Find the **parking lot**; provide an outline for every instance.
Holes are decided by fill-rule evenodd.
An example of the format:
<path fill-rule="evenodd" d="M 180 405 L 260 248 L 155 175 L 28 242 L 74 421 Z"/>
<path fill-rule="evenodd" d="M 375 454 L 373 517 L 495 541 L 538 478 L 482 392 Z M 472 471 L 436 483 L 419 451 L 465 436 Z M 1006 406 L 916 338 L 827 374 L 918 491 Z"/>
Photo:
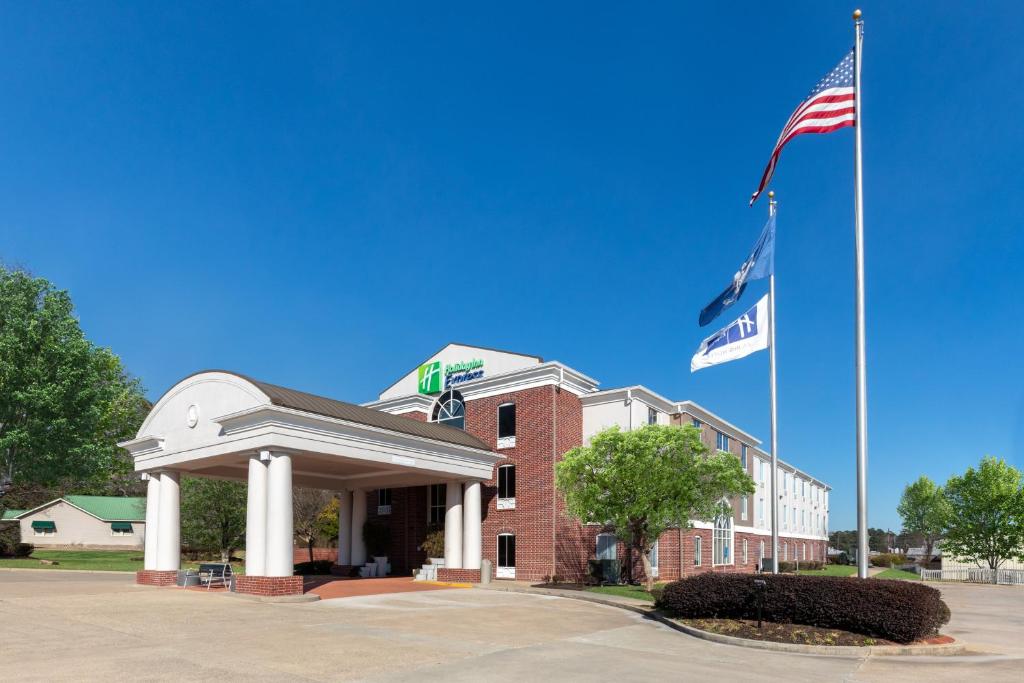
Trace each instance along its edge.
<path fill-rule="evenodd" d="M 947 599 L 956 617 L 947 632 L 978 645 L 979 655 L 965 657 L 837 658 L 775 653 L 711 643 L 689 637 L 636 614 L 609 607 L 560 598 L 470 589 L 360 596 L 300 604 L 261 604 L 230 595 L 134 586 L 131 575 L 38 571 L 0 571 L 0 649 L 3 653 L 3 678 L 13 680 L 318 680 L 633 680 L 651 678 L 710 680 L 727 676 L 747 680 L 853 680 L 857 681 L 956 680 L 982 675 L 988 680 L 1018 680 L 1024 661 L 1019 636 L 1023 631 L 1024 591 L 1008 587 L 947 586 Z"/>

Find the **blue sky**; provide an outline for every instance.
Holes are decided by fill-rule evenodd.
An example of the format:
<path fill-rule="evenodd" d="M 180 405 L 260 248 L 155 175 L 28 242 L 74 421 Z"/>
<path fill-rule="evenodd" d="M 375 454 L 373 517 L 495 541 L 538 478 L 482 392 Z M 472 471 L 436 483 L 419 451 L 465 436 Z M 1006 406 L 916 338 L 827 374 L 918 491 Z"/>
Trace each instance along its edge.
<path fill-rule="evenodd" d="M 465 4 L 245 4 L 245 6 L 6 3 L 0 12 L 0 258 L 70 289 L 89 337 L 114 349 L 155 399 L 179 377 L 217 366 L 337 398 L 364 402 L 447 340 L 512 349 L 563 361 L 611 387 L 640 382 L 673 399 L 695 399 L 767 441 L 767 355 L 689 374 L 689 358 L 708 330 L 696 327 L 697 313 L 727 282 L 759 233 L 767 206 L 746 207 L 775 138 L 793 107 L 853 44 L 849 3 L 744 3 L 723 9 L 667 3 L 523 3 L 497 8 Z M 895 505 L 903 485 L 923 473 L 941 481 L 990 453 L 1024 466 L 1024 415 L 1019 270 L 1024 251 L 1021 208 L 1024 15 L 1010 3 L 933 3 L 865 3 L 864 134 L 868 303 L 870 524 L 899 528 Z M 854 525 L 852 130 L 798 138 L 786 148 L 773 183 L 780 201 L 777 255 L 780 456 L 832 483 L 832 529 Z M 765 288 L 758 283 L 744 297 L 752 304 Z"/>

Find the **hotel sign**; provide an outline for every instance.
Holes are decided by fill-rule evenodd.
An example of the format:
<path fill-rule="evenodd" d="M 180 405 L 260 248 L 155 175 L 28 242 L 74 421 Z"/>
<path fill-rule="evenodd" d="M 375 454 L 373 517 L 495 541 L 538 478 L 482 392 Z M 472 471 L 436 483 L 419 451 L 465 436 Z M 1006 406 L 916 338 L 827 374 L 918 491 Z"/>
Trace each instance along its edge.
<path fill-rule="evenodd" d="M 484 361 L 480 359 L 475 359 L 468 361 L 458 362 L 442 366 L 441 361 L 435 361 L 423 364 L 417 369 L 418 392 L 422 394 L 435 394 L 451 388 L 455 385 L 481 378 L 484 374 Z"/>

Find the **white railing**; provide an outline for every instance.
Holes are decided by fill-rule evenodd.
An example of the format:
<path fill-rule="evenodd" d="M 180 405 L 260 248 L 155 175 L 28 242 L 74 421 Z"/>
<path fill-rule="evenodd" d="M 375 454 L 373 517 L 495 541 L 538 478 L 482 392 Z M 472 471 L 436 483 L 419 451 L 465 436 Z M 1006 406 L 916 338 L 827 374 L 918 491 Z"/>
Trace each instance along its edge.
<path fill-rule="evenodd" d="M 1024 570 L 1010 569 L 993 570 L 985 568 L 964 568 L 960 569 L 948 569 L 932 570 L 922 569 L 920 573 L 922 581 L 943 581 L 977 583 L 1013 585 L 1024 585 Z"/>

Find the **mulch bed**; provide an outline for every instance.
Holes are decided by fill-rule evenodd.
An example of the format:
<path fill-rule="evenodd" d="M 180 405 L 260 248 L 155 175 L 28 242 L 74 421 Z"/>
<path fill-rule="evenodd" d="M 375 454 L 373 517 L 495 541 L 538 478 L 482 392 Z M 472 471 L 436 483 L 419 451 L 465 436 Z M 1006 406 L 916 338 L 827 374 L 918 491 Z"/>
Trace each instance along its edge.
<path fill-rule="evenodd" d="M 756 640 L 797 644 L 831 646 L 863 646 L 896 645 L 896 643 L 878 638 L 873 638 L 847 631 L 795 624 L 785 624 L 762 622 L 762 627 L 759 631 L 756 620 L 714 619 L 682 619 L 681 622 L 691 627 L 723 635 Z"/>

